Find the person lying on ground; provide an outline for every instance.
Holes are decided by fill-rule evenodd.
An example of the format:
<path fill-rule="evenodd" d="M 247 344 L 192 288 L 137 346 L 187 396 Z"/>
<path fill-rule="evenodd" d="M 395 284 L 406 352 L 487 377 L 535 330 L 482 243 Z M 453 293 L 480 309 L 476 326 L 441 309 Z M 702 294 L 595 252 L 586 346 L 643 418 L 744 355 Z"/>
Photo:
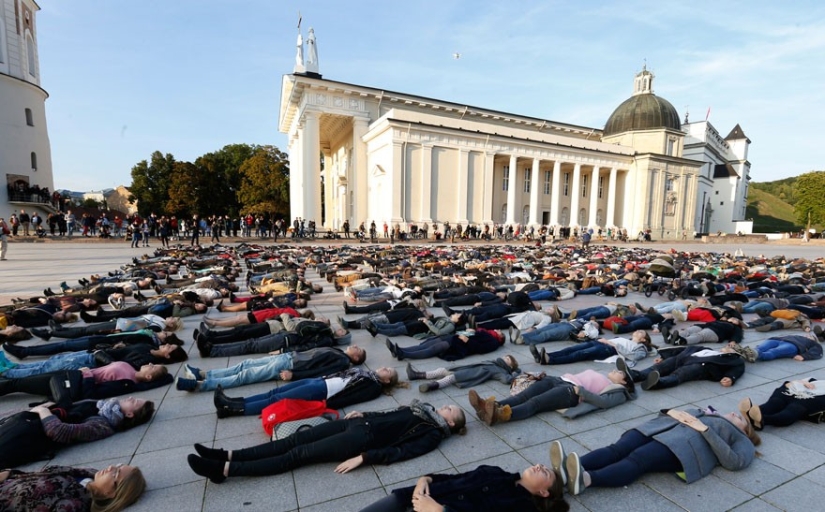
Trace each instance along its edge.
<path fill-rule="evenodd" d="M 184 323 L 177 317 L 164 318 L 153 314 L 146 314 L 135 317 L 126 318 L 77 326 L 69 328 L 60 326 L 54 322 L 49 322 L 49 328 L 32 328 L 32 334 L 46 341 L 54 337 L 69 339 L 73 339 L 87 336 L 112 334 L 124 332 L 132 332 L 147 329 L 157 332 L 166 331 L 170 332 L 179 330 Z"/>
<path fill-rule="evenodd" d="M 503 345 L 505 337 L 501 331 L 490 331 L 483 329 L 470 329 L 450 335 L 427 338 L 415 346 L 407 347 L 400 347 L 388 338 L 385 339 L 385 344 L 393 356 L 399 360 L 410 359 L 422 359 L 437 357 L 449 361 L 459 360 L 475 354 L 485 354 L 495 351 Z"/>
<path fill-rule="evenodd" d="M 459 326 L 464 326 L 464 315 L 460 313 L 455 313 L 449 317 L 422 317 L 412 320 L 408 320 L 403 322 L 389 323 L 381 322 L 377 316 L 375 320 L 367 319 L 363 324 L 365 329 L 374 337 L 381 335 L 393 337 L 398 336 L 409 336 L 421 339 L 433 336 L 440 336 L 452 334 Z"/>
<path fill-rule="evenodd" d="M 713 349 L 700 345 L 692 345 L 684 347 L 660 349 L 654 365 L 643 370 L 628 369 L 623 359 L 618 359 L 616 363 L 618 369 L 628 372 L 634 382 L 641 382 L 642 390 L 662 389 L 671 388 L 686 382 L 698 380 L 705 380 L 718 382 L 724 387 L 731 387 L 745 373 L 745 360 L 732 348 L 727 346 L 719 349 Z"/>
<path fill-rule="evenodd" d="M 89 468 L 77 468 L 65 466 L 48 466 L 39 471 L 26 472 L 15 470 L 7 470 L 0 472 L 0 510 L 26 511 L 55 510 L 68 511 L 91 511 L 120 512 L 138 500 L 146 486 L 145 478 L 137 467 L 117 463 L 99 471 Z"/>
<path fill-rule="evenodd" d="M 542 412 L 557 411 L 563 410 L 565 418 L 574 418 L 596 410 L 611 408 L 636 398 L 635 385 L 625 371 L 613 370 L 606 375 L 592 370 L 586 370 L 576 374 L 565 374 L 559 377 L 542 374 L 540 378 L 519 393 L 499 401 L 492 396 L 483 401 L 475 390 L 469 391 L 469 400 L 479 419 L 490 426 L 498 423 L 523 420 Z"/>
<path fill-rule="evenodd" d="M 361 365 L 366 359 L 366 351 L 356 345 L 349 345 L 343 350 L 335 348 L 323 347 L 301 352 L 291 352 L 254 359 L 249 359 L 228 368 L 203 371 L 188 365 L 184 366 L 184 376 L 177 379 L 177 389 L 187 391 L 213 391 L 219 385 L 226 389 L 258 382 L 277 380 L 289 381 L 326 375 L 347 369 L 352 365 Z"/>
<path fill-rule="evenodd" d="M 325 400 L 327 408 L 342 409 L 349 406 L 378 398 L 382 392 L 388 395 L 393 388 L 399 386 L 398 375 L 394 369 L 383 367 L 374 371 L 358 368 L 352 368 L 323 377 L 303 379 L 280 386 L 268 392 L 247 397 L 235 398 L 227 397 L 220 386 L 215 390 L 214 403 L 219 418 L 244 415 L 260 415 L 264 408 L 271 404 L 286 398 L 313 401 Z"/>
<path fill-rule="evenodd" d="M 765 340 L 755 347 L 741 345 L 732 341 L 728 344 L 747 361 L 752 363 L 758 361 L 769 361 L 784 358 L 791 358 L 797 361 L 801 361 L 821 359 L 823 355 L 823 351 L 820 338 L 810 335 L 789 335 L 772 337 Z"/>
<path fill-rule="evenodd" d="M 422 383 L 419 387 L 419 391 L 423 393 L 445 388 L 454 385 L 460 388 L 475 386 L 492 379 L 502 382 L 509 385 L 517 375 L 521 373 L 518 363 L 513 355 L 506 355 L 505 357 L 473 364 L 453 367 L 449 369 L 443 367 L 429 371 L 420 371 L 416 369 L 409 362 L 405 368 L 409 381 L 429 379 L 431 381 Z"/>
<path fill-rule="evenodd" d="M 579 495 L 588 487 L 625 487 L 648 473 L 676 473 L 689 485 L 709 474 L 717 465 L 733 472 L 747 468 L 755 458 L 756 453 L 755 446 L 760 445 L 760 439 L 749 423 L 737 412 L 721 415 L 712 408 L 684 411 L 673 409 L 660 412 L 659 416 L 625 432 L 615 444 L 594 450 L 581 457 L 572 452 L 563 461 L 569 493 Z M 563 458 L 564 451 L 560 442 L 554 441 L 551 447 L 551 461 L 558 461 Z"/>
<path fill-rule="evenodd" d="M 183 343 L 174 333 L 165 331 L 161 332 L 155 332 L 147 329 L 138 331 L 105 335 L 94 335 L 37 345 L 21 346 L 22 345 L 13 346 L 6 344 L 2 347 L 5 351 L 20 359 L 32 356 L 49 356 L 65 352 L 90 351 L 100 348 L 122 347 L 131 345 L 144 344 L 156 349 L 163 344 L 170 344 L 182 347 Z"/>
<path fill-rule="evenodd" d="M 437 409 L 427 403 L 413 400 L 410 405 L 386 412 L 350 412 L 343 418 L 300 431 L 283 439 L 240 450 L 226 450 L 195 445 L 198 455 L 190 454 L 187 461 L 195 473 L 207 477 L 214 483 L 222 483 L 227 477 L 246 476 L 265 476 L 283 473 L 309 464 L 325 462 L 341 462 L 335 469 L 336 473 L 346 473 L 366 464 L 390 464 L 424 455 L 437 448 L 441 442 L 456 433 L 464 434 L 466 421 L 463 412 L 457 405 L 447 405 Z"/>
<path fill-rule="evenodd" d="M 331 347 L 350 344 L 351 340 L 351 335 L 346 329 L 340 328 L 333 329 L 326 323 L 318 321 L 305 321 L 296 324 L 297 328 L 292 331 L 283 331 L 241 341 L 229 342 L 224 338 L 218 335 L 209 336 L 202 334 L 200 330 L 196 328 L 195 339 L 201 357 L 227 357 L 254 354 L 264 354 L 275 355 L 295 351 L 304 351 L 321 347 Z"/>
<path fill-rule="evenodd" d="M 271 308 L 269 309 L 258 310 L 228 318 L 211 318 L 207 316 L 203 316 L 203 322 L 211 327 L 233 327 L 261 323 L 271 319 L 278 319 L 282 314 L 286 313 L 294 317 L 302 316 L 306 318 L 314 318 L 314 313 L 310 310 L 305 310 L 300 313 L 292 308 Z"/>
<path fill-rule="evenodd" d="M 825 421 L 825 381 L 819 381 L 811 377 L 790 381 L 786 381 L 773 391 L 767 402 L 760 405 L 753 404 L 750 398 L 743 398 L 739 404 L 739 410 L 743 417 L 747 419 L 756 430 L 762 430 L 765 425 L 781 427 L 788 426 L 802 420 L 817 424 Z"/>
<path fill-rule="evenodd" d="M 566 364 L 583 361 L 595 361 L 609 358 L 615 356 L 621 357 L 629 361 L 629 366 L 633 366 L 637 362 L 656 352 L 656 348 L 651 342 L 650 335 L 643 330 L 635 330 L 629 339 L 618 337 L 610 339 L 602 338 L 591 341 L 583 341 L 561 350 L 547 353 L 545 348 L 538 350 L 535 345 L 529 345 L 530 351 L 537 363 L 544 365 Z"/>

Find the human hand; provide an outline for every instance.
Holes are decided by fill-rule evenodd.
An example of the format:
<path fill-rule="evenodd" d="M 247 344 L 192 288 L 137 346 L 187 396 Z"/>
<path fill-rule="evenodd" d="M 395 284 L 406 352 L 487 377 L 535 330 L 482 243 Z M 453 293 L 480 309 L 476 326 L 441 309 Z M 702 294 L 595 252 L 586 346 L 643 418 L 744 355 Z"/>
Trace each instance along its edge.
<path fill-rule="evenodd" d="M 350 411 L 352 412 L 348 412 L 345 416 L 344 419 L 348 419 L 357 418 L 363 417 L 363 413 L 359 411 Z"/>
<path fill-rule="evenodd" d="M 0 483 L 4 482 L 9 476 L 10 474 L 10 470 L 5 470 L 1 472 L 0 473 Z"/>
<path fill-rule="evenodd" d="M 815 386 L 812 382 L 808 381 L 803 381 L 803 386 L 808 389 L 814 389 L 815 387 Z"/>
<path fill-rule="evenodd" d="M 445 508 L 428 495 L 418 494 L 414 494 L 412 498 L 413 510 L 416 512 L 442 512 Z"/>
<path fill-rule="evenodd" d="M 731 378 L 727 377 L 726 377 L 722 379 L 721 378 L 720 384 L 724 387 L 730 387 L 733 385 L 733 381 Z"/>
<path fill-rule="evenodd" d="M 288 370 L 284 370 L 280 372 L 280 376 L 281 380 L 287 381 L 291 381 L 293 376 L 293 375 L 292 371 Z"/>
<path fill-rule="evenodd" d="M 276 350 L 269 352 L 268 355 L 279 355 L 283 352 L 280 350 Z"/>
<path fill-rule="evenodd" d="M 360 455 L 349 459 L 343 462 L 336 467 L 334 471 L 337 473 L 342 474 L 346 473 L 360 466 L 363 462 L 363 457 L 364 456 Z"/>
<path fill-rule="evenodd" d="M 654 364 L 658 364 L 663 362 L 663 358 L 659 357 L 658 357 L 654 359 Z"/>
<path fill-rule="evenodd" d="M 413 495 L 429 495 L 429 484 L 432 482 L 432 478 L 427 476 L 421 476 L 418 480 L 414 490 Z"/>
<path fill-rule="evenodd" d="M 792 358 L 796 361 L 804 361 L 804 360 L 803 356 L 799 355 L 797 355 Z"/>
<path fill-rule="evenodd" d="M 469 341 L 469 337 L 464 335 L 460 335 L 459 338 L 462 342 L 466 343 Z"/>
<path fill-rule="evenodd" d="M 672 409 L 667 414 L 681 423 L 699 432 L 704 432 L 709 428 L 703 422 L 689 413 L 680 410 Z"/>

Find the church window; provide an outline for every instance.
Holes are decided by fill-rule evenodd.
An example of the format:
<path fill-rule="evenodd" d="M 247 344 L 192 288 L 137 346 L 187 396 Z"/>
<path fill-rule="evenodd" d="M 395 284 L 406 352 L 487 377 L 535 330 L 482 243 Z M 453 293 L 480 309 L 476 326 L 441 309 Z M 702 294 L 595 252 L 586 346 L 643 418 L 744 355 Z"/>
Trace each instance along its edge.
<path fill-rule="evenodd" d="M 32 110 L 26 107 L 25 112 L 26 124 L 29 126 L 34 126 L 33 119 Z"/>
<path fill-rule="evenodd" d="M 502 206 L 500 218 L 501 219 L 501 223 L 504 224 L 507 222 L 507 203 L 504 203 Z"/>
<path fill-rule="evenodd" d="M 528 193 L 531 191 L 531 171 L 529 168 L 525 168 L 524 171 L 524 179 L 523 192 Z"/>
<path fill-rule="evenodd" d="M 667 152 L 666 154 L 670 156 L 674 156 L 674 152 L 676 140 L 671 138 L 672 139 L 668 139 L 667 144 Z"/>
<path fill-rule="evenodd" d="M 544 195 L 549 195 L 551 191 L 551 170 L 550 172 L 549 170 L 544 172 Z"/>
<path fill-rule="evenodd" d="M 600 176 L 598 179 L 598 197 L 599 199 L 603 198 L 604 181 L 604 177 Z"/>
<path fill-rule="evenodd" d="M 566 198 L 569 194 L 569 189 L 570 173 L 568 172 L 569 173 L 564 173 L 563 186 L 563 194 Z"/>
<path fill-rule="evenodd" d="M 503 175 L 502 190 L 504 191 L 508 191 L 509 189 L 509 166 L 504 166 L 503 169 Z"/>
<path fill-rule="evenodd" d="M 35 63 L 36 63 L 34 49 L 34 44 L 33 39 L 29 33 L 26 40 L 27 47 L 28 69 L 29 74 L 33 77 L 36 76 Z"/>
<path fill-rule="evenodd" d="M 35 152 L 31 152 L 31 165 L 32 171 L 37 171 L 37 156 Z"/>
<path fill-rule="evenodd" d="M 584 175 L 580 178 L 582 178 L 582 182 L 581 197 L 587 197 L 588 177 L 587 175 Z"/>

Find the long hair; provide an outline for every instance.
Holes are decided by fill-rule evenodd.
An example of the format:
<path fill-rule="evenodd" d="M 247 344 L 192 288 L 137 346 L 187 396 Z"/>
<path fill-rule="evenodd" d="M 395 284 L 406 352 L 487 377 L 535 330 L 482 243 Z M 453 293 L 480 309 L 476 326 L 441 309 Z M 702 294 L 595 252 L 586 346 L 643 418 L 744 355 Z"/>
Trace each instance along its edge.
<path fill-rule="evenodd" d="M 555 477 L 554 482 L 548 490 L 550 496 L 546 497 L 533 495 L 533 503 L 536 509 L 542 512 L 567 512 L 571 506 L 564 500 L 564 486 L 561 475 L 558 471 L 554 471 Z"/>
<path fill-rule="evenodd" d="M 139 468 L 135 467 L 133 471 L 119 483 L 116 488 L 114 497 L 108 498 L 96 495 L 96 491 L 92 488 L 88 488 L 92 497 L 91 512 L 119 512 L 131 505 L 141 496 L 146 487 L 146 481 Z"/>
<path fill-rule="evenodd" d="M 124 431 L 143 424 L 149 421 L 153 415 L 155 408 L 153 401 L 146 401 L 143 407 L 135 411 L 133 417 L 124 417 L 120 424 L 118 426 L 118 431 Z"/>

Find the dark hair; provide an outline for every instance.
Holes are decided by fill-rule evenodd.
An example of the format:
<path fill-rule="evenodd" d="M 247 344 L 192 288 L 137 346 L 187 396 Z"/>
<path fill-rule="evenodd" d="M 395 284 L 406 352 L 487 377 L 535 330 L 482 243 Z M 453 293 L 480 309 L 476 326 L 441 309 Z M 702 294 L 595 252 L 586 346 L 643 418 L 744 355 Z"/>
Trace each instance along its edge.
<path fill-rule="evenodd" d="M 461 435 L 465 435 L 467 431 L 466 426 L 466 418 L 463 409 L 458 408 L 458 414 L 455 419 L 454 424 L 450 429 L 451 433 Z"/>
<path fill-rule="evenodd" d="M 179 346 L 183 346 L 183 341 L 176 336 L 175 334 L 170 332 L 165 338 L 164 337 L 163 343 L 167 344 L 171 344 Z"/>
<path fill-rule="evenodd" d="M 133 417 L 124 417 L 120 424 L 118 426 L 118 431 L 124 431 L 143 424 L 149 421 L 153 415 L 155 410 L 154 402 L 150 401 L 146 401 L 143 407 L 135 411 Z"/>
<path fill-rule="evenodd" d="M 532 495 L 533 504 L 536 509 L 542 512 L 565 512 L 569 511 L 570 506 L 564 499 L 564 484 L 561 474 L 557 471 L 553 471 L 555 476 L 554 482 L 548 490 L 549 496 L 545 497 L 537 495 Z"/>
<path fill-rule="evenodd" d="M 6 334 L 0 333 L 0 341 L 15 343 L 19 341 L 23 341 L 28 340 L 32 338 L 31 332 L 24 328 L 10 334 Z"/>
<path fill-rule="evenodd" d="M 359 355 L 355 355 L 351 357 L 353 364 L 358 365 L 360 365 L 364 363 L 366 359 L 367 353 L 366 355 L 366 350 L 360 347 L 357 347 L 361 350 L 360 351 Z"/>
<path fill-rule="evenodd" d="M 169 359 L 168 363 L 177 363 L 186 361 L 188 358 L 188 354 L 181 345 L 177 345 L 175 349 L 172 350 L 169 354 Z"/>

